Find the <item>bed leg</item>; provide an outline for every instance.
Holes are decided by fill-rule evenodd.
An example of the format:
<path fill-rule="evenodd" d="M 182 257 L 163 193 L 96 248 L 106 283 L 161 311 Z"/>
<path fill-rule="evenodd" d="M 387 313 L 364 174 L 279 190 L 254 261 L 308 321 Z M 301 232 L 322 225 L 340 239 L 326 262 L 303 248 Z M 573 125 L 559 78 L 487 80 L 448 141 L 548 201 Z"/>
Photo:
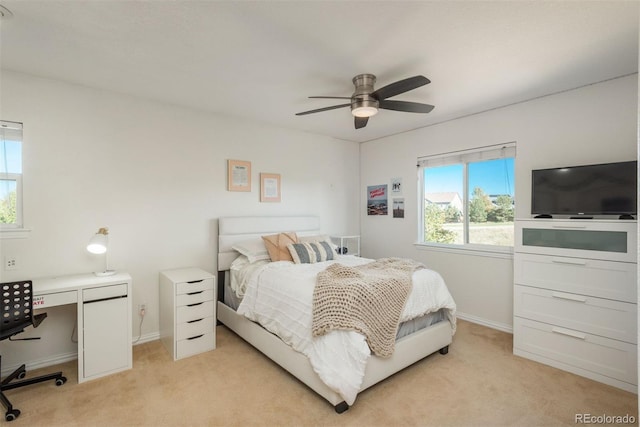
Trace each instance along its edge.
<path fill-rule="evenodd" d="M 349 405 L 347 403 L 343 401 L 337 405 L 334 406 L 336 413 L 340 414 L 344 412 L 349 409 Z"/>
<path fill-rule="evenodd" d="M 446 347 L 441 348 L 439 351 L 440 354 L 444 355 L 448 354 L 449 348 L 449 346 L 444 346 Z"/>

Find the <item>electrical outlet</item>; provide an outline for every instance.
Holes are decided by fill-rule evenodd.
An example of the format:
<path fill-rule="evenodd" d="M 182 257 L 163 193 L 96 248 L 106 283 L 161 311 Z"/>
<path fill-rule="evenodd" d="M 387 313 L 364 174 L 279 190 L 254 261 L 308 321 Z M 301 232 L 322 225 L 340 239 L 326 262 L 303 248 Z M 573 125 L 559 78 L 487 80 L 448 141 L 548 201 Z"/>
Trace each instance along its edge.
<path fill-rule="evenodd" d="M 5 256 L 4 259 L 4 269 L 7 270 L 17 270 L 19 266 L 18 258 L 15 256 Z"/>
<path fill-rule="evenodd" d="M 146 313 L 146 304 L 139 304 L 138 307 L 138 311 L 140 316 L 143 317 Z"/>

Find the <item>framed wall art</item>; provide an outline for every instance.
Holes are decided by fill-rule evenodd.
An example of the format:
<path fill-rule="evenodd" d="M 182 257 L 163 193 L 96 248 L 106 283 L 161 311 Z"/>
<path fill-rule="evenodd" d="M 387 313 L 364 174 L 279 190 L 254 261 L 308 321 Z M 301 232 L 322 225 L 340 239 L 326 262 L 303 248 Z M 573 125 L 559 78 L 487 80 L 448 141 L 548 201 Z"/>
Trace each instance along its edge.
<path fill-rule="evenodd" d="M 260 202 L 281 202 L 281 178 L 280 174 L 264 173 L 260 173 Z"/>
<path fill-rule="evenodd" d="M 229 159 L 227 164 L 228 170 L 228 191 L 236 191 L 251 192 L 251 162 L 248 161 L 234 160 Z"/>

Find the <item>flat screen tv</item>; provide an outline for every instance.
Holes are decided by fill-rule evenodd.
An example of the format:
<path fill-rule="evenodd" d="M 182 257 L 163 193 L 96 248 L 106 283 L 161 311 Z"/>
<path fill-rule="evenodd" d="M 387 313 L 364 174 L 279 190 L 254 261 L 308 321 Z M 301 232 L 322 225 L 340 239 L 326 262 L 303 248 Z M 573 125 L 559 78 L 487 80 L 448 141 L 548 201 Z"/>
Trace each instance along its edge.
<path fill-rule="evenodd" d="M 532 170 L 532 195 L 531 212 L 535 215 L 572 215 L 576 216 L 591 215 L 637 215 L 637 161 L 622 162 L 536 170 Z"/>

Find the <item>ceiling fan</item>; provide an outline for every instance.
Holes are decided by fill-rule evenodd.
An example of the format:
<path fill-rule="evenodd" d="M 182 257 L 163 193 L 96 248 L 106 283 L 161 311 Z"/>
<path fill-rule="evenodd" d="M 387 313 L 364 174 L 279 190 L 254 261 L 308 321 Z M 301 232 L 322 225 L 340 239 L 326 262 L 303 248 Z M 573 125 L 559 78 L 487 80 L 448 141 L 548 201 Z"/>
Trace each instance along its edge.
<path fill-rule="evenodd" d="M 428 84 L 431 80 L 420 75 L 400 80 L 376 90 L 373 89 L 377 78 L 371 74 L 359 74 L 352 79 L 355 89 L 354 93 L 349 97 L 321 96 L 312 96 L 308 98 L 333 99 L 350 99 L 349 103 L 337 105 L 296 113 L 299 116 L 346 107 L 351 107 L 351 112 L 354 117 L 355 129 L 365 128 L 369 118 L 377 113 L 379 109 L 383 109 L 416 113 L 428 113 L 435 107 L 431 105 L 405 101 L 387 100 L 392 97 Z"/>

